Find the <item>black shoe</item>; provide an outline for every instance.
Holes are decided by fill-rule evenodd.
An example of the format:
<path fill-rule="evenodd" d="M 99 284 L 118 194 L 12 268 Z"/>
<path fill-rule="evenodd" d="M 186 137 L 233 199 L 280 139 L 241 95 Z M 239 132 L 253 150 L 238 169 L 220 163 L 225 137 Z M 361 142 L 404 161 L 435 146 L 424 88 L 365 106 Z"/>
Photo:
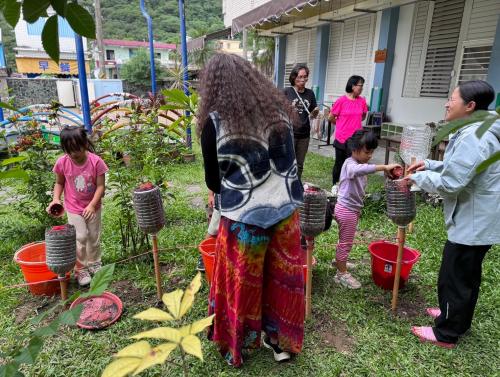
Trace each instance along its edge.
<path fill-rule="evenodd" d="M 275 361 L 280 362 L 289 360 L 291 357 L 290 353 L 287 352 L 282 350 L 277 344 L 273 344 L 268 336 L 264 336 L 262 340 L 263 345 L 267 348 L 272 350 L 273 352 L 274 357 Z"/>
<path fill-rule="evenodd" d="M 200 256 L 197 263 L 196 270 L 201 272 L 205 272 L 205 268 L 203 260 L 201 256 Z"/>

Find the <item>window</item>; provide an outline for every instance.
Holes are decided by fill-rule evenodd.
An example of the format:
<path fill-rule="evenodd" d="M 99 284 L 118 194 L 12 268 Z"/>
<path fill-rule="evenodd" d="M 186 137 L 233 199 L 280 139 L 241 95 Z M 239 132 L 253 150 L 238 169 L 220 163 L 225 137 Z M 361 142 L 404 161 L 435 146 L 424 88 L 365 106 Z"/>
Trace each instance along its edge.
<path fill-rule="evenodd" d="M 466 81 L 473 80 L 486 80 L 491 56 L 492 46 L 487 44 L 486 46 L 468 47 L 464 47 L 458 78 L 458 85 L 459 85 Z"/>
<path fill-rule="evenodd" d="M 155 59 L 161 60 L 161 53 L 157 52 L 155 54 Z"/>
<path fill-rule="evenodd" d="M 420 2 L 416 3 L 409 50 L 403 92 L 403 97 L 427 97 L 448 98 L 450 87 L 463 16 L 465 0 L 436 0 L 432 2 Z"/>
<path fill-rule="evenodd" d="M 115 60 L 115 51 L 113 50 L 106 50 L 106 60 Z"/>
<path fill-rule="evenodd" d="M 137 53 L 136 49 L 129 49 L 129 58 L 131 58 L 137 54 Z"/>

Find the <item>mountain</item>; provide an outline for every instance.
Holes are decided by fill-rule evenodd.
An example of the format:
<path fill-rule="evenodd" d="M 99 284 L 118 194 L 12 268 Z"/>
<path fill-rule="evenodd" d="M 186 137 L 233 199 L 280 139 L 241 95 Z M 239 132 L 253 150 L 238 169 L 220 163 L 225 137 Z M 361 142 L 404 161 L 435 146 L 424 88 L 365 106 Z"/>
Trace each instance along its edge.
<path fill-rule="evenodd" d="M 101 0 L 101 9 L 103 20 L 103 37 L 109 39 L 148 40 L 147 25 L 146 20 L 141 13 L 138 0 Z M 224 28 L 222 16 L 222 0 L 185 0 L 185 11 L 187 34 L 192 37 L 196 37 L 206 33 Z M 179 21 L 178 0 L 145 0 L 146 9 L 152 18 L 153 24 L 153 33 L 155 41 L 169 42 L 178 44 L 180 40 L 179 31 Z M 3 41 L 8 67 L 15 71 L 15 63 L 14 54 L 15 41 L 13 29 L 9 26 L 0 12 L 0 27 L 2 31 Z M 82 0 L 78 2 L 87 8 L 94 15 L 93 0 Z"/>
<path fill-rule="evenodd" d="M 147 23 L 140 10 L 139 1 L 121 0 L 101 0 L 101 8 L 103 19 L 103 30 L 104 38 L 114 39 L 147 40 Z M 222 17 L 222 0 L 185 0 L 185 7 L 186 26 L 188 36 L 195 37 L 206 33 L 224 28 Z M 155 41 L 179 43 L 179 21 L 178 0 L 145 0 L 146 8 L 153 20 L 153 33 Z M 79 3 L 87 5 L 87 9 L 93 13 L 93 0 L 86 0 Z"/>

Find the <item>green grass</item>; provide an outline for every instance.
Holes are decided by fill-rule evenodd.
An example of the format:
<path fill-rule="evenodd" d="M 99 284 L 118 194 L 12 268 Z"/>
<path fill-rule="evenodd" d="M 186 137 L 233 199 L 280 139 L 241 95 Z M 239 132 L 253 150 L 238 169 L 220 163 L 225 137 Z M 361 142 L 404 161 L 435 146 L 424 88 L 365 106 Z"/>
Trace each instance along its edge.
<path fill-rule="evenodd" d="M 494 376 L 500 368 L 499 349 L 500 330 L 498 325 L 500 294 L 497 288 L 500 271 L 494 261 L 498 254 L 498 246 L 489 252 L 483 265 L 483 282 L 471 334 L 463 339 L 455 350 L 446 350 L 419 342 L 409 331 L 411 325 L 426 325 L 432 323 L 424 314 L 425 307 L 436 304 L 436 281 L 442 247 L 446 238 L 441 209 L 420 203 L 414 233 L 408 236 L 407 244 L 421 251 L 421 259 L 414 267 L 410 281 L 400 296 L 400 315 L 394 318 L 390 311 L 390 292 L 383 291 L 373 284 L 366 245 L 356 245 L 350 258 L 358 265 L 354 273 L 364 285 L 359 291 L 342 290 L 333 283 L 334 270 L 330 266 L 337 237 L 335 223 L 330 230 L 317 238 L 315 254 L 318 261 L 313 278 L 313 316 L 307 323 L 303 351 L 289 364 L 276 364 L 267 350 L 257 351 L 240 370 L 227 366 L 211 343 L 203 339 L 205 363 L 190 357 L 190 373 L 195 376 Z M 128 280 L 131 286 L 142 291 L 144 298 L 132 305 L 126 292 L 115 291 L 125 303 L 125 312 L 120 321 L 105 331 L 93 332 L 67 328 L 47 341 L 36 363 L 23 371 L 28 376 L 97 376 L 110 361 L 113 353 L 131 343 L 127 337 L 150 326 L 130 317 L 154 302 L 155 292 L 153 265 L 145 259 L 116 265 L 115 281 Z M 205 200 L 207 192 L 203 182 L 203 173 L 199 155 L 196 163 L 165 166 L 174 198 L 166 203 L 167 226 L 161 231 L 159 243 L 162 248 L 185 244 L 193 247 L 162 252 L 161 259 L 167 270 L 162 276 L 166 292 L 184 286 L 192 279 L 198 255 L 195 247 L 204 237 L 207 226 L 203 207 L 194 209 L 189 203 L 198 197 Z M 36 240 L 31 219 L 20 216 L 4 205 L 0 221 L 0 284 L 4 286 L 24 281 L 18 267 L 12 261 L 13 252 L 25 243 Z M 0 352 L 18 344 L 33 329 L 28 320 L 20 320 L 20 309 L 40 307 L 41 301 L 32 297 L 25 289 L 0 290 Z M 359 227 L 359 238 L 367 239 L 395 237 L 396 228 L 383 213 L 383 206 L 372 203 L 365 208 Z M 120 258 L 116 208 L 106 199 L 102 239 L 104 262 Z M 329 188 L 332 160 L 309 153 L 305 166 L 304 179 Z M 204 283 L 189 319 L 202 318 L 206 313 L 207 285 Z M 146 372 L 144 376 L 180 376 L 182 371 L 166 364 Z M 370 176 L 369 191 L 378 190 L 382 182 L 379 176 Z M 188 192 L 187 186 L 199 185 L 200 192 Z M 179 354 L 174 354 L 175 362 L 180 360 Z"/>

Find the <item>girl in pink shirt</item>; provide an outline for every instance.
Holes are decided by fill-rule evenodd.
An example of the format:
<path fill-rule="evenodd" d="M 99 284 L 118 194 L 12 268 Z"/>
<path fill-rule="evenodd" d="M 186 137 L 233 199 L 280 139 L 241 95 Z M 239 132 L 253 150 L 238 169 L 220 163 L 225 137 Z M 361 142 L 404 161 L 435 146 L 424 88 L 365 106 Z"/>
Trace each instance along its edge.
<path fill-rule="evenodd" d="M 335 162 L 332 173 L 332 182 L 334 186 L 332 192 L 335 196 L 337 191 L 336 186 L 339 180 L 342 167 L 345 161 L 351 154 L 347 147 L 347 140 L 358 130 L 362 128 L 362 122 L 366 117 L 368 110 L 365 98 L 360 96 L 362 92 L 365 81 L 363 77 L 354 75 L 349 78 L 346 87 L 346 94 L 338 99 L 334 104 L 331 109 L 329 120 L 336 125 L 334 145 L 335 151 Z"/>
<path fill-rule="evenodd" d="M 68 219 L 68 223 L 75 226 L 77 242 L 77 262 L 75 268 L 75 272 L 79 285 L 84 286 L 90 283 L 92 274 L 96 273 L 101 267 L 100 233 L 101 229 L 101 199 L 104 195 L 105 185 L 105 174 L 108 168 L 102 159 L 93 153 L 94 147 L 88 139 L 86 131 L 83 127 L 65 127 L 61 132 L 60 136 L 62 149 L 66 153 L 58 159 L 53 169 L 56 176 L 56 182 L 54 188 L 53 199 L 47 208 L 48 214 L 53 204 L 61 204 L 61 194 L 64 194 L 64 203 Z"/>

